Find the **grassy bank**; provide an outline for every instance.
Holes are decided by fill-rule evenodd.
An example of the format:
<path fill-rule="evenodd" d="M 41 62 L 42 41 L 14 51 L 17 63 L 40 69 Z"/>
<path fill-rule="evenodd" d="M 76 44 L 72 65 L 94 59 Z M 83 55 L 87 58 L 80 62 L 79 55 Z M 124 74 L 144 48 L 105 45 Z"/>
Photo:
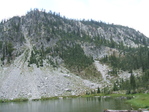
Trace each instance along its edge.
<path fill-rule="evenodd" d="M 135 108 L 133 109 L 145 108 L 149 108 L 149 94 L 128 94 L 130 95 L 122 94 L 93 94 L 89 95 L 85 95 L 81 97 L 88 97 L 99 96 L 103 96 L 118 97 L 127 97 L 128 99 L 126 102 L 130 104 L 131 105 L 133 105 L 131 106 Z"/>
<path fill-rule="evenodd" d="M 58 99 L 63 98 L 61 99 L 70 98 L 75 98 L 80 96 L 56 96 L 54 97 L 42 97 L 38 99 L 33 99 L 30 101 L 37 101 L 50 100 Z M 13 102 L 25 102 L 30 100 L 26 98 L 18 98 L 16 99 L 11 99 L 13 100 L 9 99 L 0 99 L 0 103 Z"/>
<path fill-rule="evenodd" d="M 139 108 L 149 108 L 149 94 L 134 94 L 134 96 L 133 94 L 134 98 L 127 101 L 128 103 L 132 104 L 132 106 Z"/>
<path fill-rule="evenodd" d="M 6 99 L 2 99 L 1 98 L 0 103 L 11 102 L 25 102 L 29 100 L 26 98 L 18 98 L 16 99 L 11 99 L 13 100 Z"/>
<path fill-rule="evenodd" d="M 105 96 L 117 97 L 124 96 L 122 97 L 127 97 L 128 99 L 126 102 L 130 104 L 131 105 L 133 105 L 131 106 L 136 108 L 134 109 L 145 108 L 149 108 L 149 94 L 145 94 L 141 93 L 143 94 L 128 94 L 130 95 L 122 94 L 110 94 Z"/>

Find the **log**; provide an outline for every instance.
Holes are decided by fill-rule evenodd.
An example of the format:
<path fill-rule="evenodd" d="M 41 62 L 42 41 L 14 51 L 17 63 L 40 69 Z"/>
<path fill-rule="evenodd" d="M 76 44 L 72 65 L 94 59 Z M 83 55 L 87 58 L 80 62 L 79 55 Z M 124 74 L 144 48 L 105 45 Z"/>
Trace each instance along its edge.
<path fill-rule="evenodd" d="M 142 112 L 142 110 L 104 110 L 104 112 Z"/>

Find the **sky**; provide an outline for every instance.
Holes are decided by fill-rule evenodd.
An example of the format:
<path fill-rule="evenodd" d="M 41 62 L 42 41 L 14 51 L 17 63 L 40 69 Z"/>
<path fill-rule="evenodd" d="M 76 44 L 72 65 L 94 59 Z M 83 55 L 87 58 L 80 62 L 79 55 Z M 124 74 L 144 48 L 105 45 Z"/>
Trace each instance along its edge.
<path fill-rule="evenodd" d="M 103 21 L 103 22 L 116 24 L 126 26 L 133 28 L 149 37 L 149 27 L 148 29 L 149 23 L 149 0 L 0 0 L 0 21 L 3 19 L 8 19 L 14 16 L 20 16 L 24 15 L 29 11 L 32 9 L 36 8 L 41 9 L 45 9 L 47 12 L 50 11 L 59 13 L 63 16 L 73 19 L 87 19 L 85 20 L 92 19 L 98 21 Z"/>

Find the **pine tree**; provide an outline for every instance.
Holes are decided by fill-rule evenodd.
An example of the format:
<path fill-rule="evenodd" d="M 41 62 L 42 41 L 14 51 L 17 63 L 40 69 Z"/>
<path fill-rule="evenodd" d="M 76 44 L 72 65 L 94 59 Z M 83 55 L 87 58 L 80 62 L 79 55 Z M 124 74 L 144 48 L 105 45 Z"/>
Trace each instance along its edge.
<path fill-rule="evenodd" d="M 97 93 L 99 94 L 101 92 L 99 87 L 98 86 Z"/>
<path fill-rule="evenodd" d="M 133 74 L 134 73 L 131 73 L 130 80 L 131 89 L 135 89 L 136 87 L 136 83 L 135 78 Z"/>
<path fill-rule="evenodd" d="M 118 91 L 118 88 L 116 82 L 115 84 L 114 82 L 113 91 Z"/>

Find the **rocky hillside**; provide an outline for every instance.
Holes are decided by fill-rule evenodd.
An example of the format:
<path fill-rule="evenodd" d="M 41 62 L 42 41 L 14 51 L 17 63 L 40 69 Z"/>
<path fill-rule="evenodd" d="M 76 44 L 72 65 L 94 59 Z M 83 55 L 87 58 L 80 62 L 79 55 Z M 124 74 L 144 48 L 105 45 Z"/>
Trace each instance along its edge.
<path fill-rule="evenodd" d="M 77 95 L 84 94 L 91 89 L 102 88 L 113 83 L 116 79 L 121 78 L 130 78 L 130 73 L 126 70 L 125 72 L 119 71 L 117 77 L 108 73 L 113 70 L 110 66 L 104 65 L 101 60 L 106 56 L 110 56 L 114 54 L 119 55 L 128 52 L 128 49 L 136 49 L 141 46 L 149 46 L 149 40 L 146 36 L 139 32 L 131 28 L 126 27 L 118 25 L 111 24 L 107 24 L 102 22 L 98 22 L 93 20 L 77 20 L 69 19 L 62 17 L 58 14 L 54 12 L 50 12 L 40 11 L 38 9 L 34 9 L 26 14 L 25 16 L 19 17 L 14 17 L 6 21 L 2 21 L 0 24 L 0 68 L 0 99 L 8 99 L 23 98 L 36 99 L 44 97 L 60 96 L 69 95 Z M 134 74 L 142 74 L 139 69 L 134 70 Z"/>

